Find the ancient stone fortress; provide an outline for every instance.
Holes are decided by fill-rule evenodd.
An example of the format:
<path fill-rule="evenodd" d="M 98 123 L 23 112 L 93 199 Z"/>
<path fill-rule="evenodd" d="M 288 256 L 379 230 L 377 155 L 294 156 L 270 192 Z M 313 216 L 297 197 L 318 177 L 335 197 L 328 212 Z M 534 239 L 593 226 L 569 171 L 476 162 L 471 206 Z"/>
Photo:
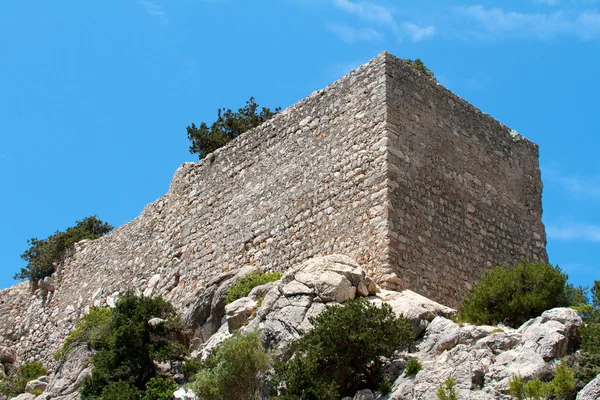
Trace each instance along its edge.
<path fill-rule="evenodd" d="M 240 268 L 283 271 L 311 257 L 337 253 L 346 254 L 358 262 L 375 282 L 387 289 L 409 289 L 447 305 L 455 306 L 489 266 L 525 260 L 547 260 L 541 203 L 541 186 L 537 146 L 385 51 L 366 64 L 233 141 L 196 164 L 188 162 L 177 170 L 167 194 L 145 208 L 140 216 L 99 240 L 79 242 L 52 278 L 46 279 L 34 293 L 25 282 L 0 292 L 0 344 L 16 348 L 20 359 L 49 361 L 77 320 L 93 305 L 112 305 L 122 291 L 131 289 L 148 296 L 161 295 L 172 302 L 200 332 L 198 340 L 204 340 L 217 330 L 220 321 L 209 321 L 206 312 L 221 306 L 210 303 L 221 282 L 234 276 Z"/>

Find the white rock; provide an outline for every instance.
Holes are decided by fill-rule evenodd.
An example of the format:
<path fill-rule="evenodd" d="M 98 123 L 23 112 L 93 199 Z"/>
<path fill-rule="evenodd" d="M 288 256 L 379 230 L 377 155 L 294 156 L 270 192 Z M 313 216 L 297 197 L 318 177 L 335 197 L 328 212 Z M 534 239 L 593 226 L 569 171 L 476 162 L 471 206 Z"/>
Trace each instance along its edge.
<path fill-rule="evenodd" d="M 586 385 L 577 395 L 576 400 L 596 400 L 600 399 L 600 375 L 599 375 Z"/>
<path fill-rule="evenodd" d="M 26 383 L 25 392 L 30 393 L 42 392 L 45 391 L 45 390 L 48 385 L 48 383 L 38 379 L 30 381 Z"/>
<path fill-rule="evenodd" d="M 179 388 L 173 395 L 175 400 L 195 400 L 197 399 L 195 395 L 192 391 L 192 390 L 184 388 Z"/>

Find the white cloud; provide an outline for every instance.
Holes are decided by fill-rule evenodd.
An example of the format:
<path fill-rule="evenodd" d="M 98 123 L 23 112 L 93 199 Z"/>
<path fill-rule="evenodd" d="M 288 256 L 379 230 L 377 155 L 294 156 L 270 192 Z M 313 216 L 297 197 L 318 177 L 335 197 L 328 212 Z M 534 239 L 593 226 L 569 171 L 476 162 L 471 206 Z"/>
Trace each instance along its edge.
<path fill-rule="evenodd" d="M 551 239 L 569 241 L 580 241 L 600 243 L 600 226 L 586 223 L 576 223 L 559 226 L 553 225 L 546 226 L 547 237 Z"/>
<path fill-rule="evenodd" d="M 344 24 L 332 24 L 328 26 L 329 30 L 342 40 L 348 43 L 353 43 L 359 41 L 373 41 L 377 40 L 381 38 L 380 34 L 375 30 L 371 28 L 362 28 L 358 29 Z"/>
<path fill-rule="evenodd" d="M 569 35 L 576 36 L 582 39 L 591 39 L 600 37 L 600 12 L 593 10 L 572 12 L 563 11 L 532 13 L 524 13 L 512 11 L 506 11 L 501 8 L 486 8 L 480 5 L 457 7 L 456 10 L 459 15 L 467 18 L 479 25 L 479 30 L 471 30 L 467 36 L 486 39 L 503 38 L 510 36 L 533 36 L 539 38 L 549 38 L 561 35 Z"/>
<path fill-rule="evenodd" d="M 167 14 L 164 11 L 161 6 L 149 0 L 138 0 L 138 3 L 142 5 L 145 9 L 148 14 L 157 18 L 158 18 L 159 24 L 162 26 L 168 25 L 169 22 Z"/>
<path fill-rule="evenodd" d="M 349 0 L 332 0 L 333 4 L 340 9 L 350 14 L 352 14 L 369 21 L 387 25 L 393 24 L 394 20 L 391 12 L 384 7 L 374 3 L 365 1 L 353 2 Z"/>
<path fill-rule="evenodd" d="M 420 26 L 412 22 L 406 21 L 398 23 L 395 21 L 392 10 L 372 2 L 366 1 L 336 0 L 330 0 L 333 5 L 345 13 L 350 14 L 370 23 L 374 23 L 381 27 L 388 27 L 400 41 L 406 38 L 416 42 L 428 39 L 434 36 L 436 32 L 435 27 L 430 25 L 424 26 Z M 381 38 L 382 34 L 372 28 L 353 28 L 347 25 L 330 25 L 328 28 L 341 39 L 347 42 L 355 42 L 361 40 L 373 40 Z"/>
<path fill-rule="evenodd" d="M 416 42 L 428 39 L 434 36 L 436 31 L 434 26 L 424 26 L 422 27 L 410 22 L 403 22 L 400 26 L 405 33 L 410 37 L 412 41 Z"/>
<path fill-rule="evenodd" d="M 564 174 L 556 166 L 550 165 L 542 166 L 542 177 L 549 182 L 562 186 L 566 193 L 575 197 L 596 197 L 600 198 L 600 176 L 588 176 L 584 177 Z"/>

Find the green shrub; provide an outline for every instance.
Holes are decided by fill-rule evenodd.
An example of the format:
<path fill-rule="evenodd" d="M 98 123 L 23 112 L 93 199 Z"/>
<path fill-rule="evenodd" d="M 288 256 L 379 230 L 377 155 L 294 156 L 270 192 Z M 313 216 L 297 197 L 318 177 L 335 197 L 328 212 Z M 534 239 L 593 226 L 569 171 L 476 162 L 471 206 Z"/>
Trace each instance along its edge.
<path fill-rule="evenodd" d="M 111 231 L 114 227 L 98 219 L 96 215 L 87 217 L 80 221 L 76 221 L 76 226 L 67 228 L 64 232 L 58 231 L 51 235 L 45 239 L 32 238 L 28 240 L 29 248 L 21 256 L 22 259 L 28 262 L 27 266 L 13 277 L 17 280 L 26 280 L 37 281 L 51 275 L 55 270 L 55 264 L 61 261 L 65 251 L 77 242 L 86 239 L 96 239 Z"/>
<path fill-rule="evenodd" d="M 228 304 L 240 298 L 247 296 L 253 288 L 271 282 L 281 279 L 282 274 L 278 272 L 268 273 L 259 273 L 258 271 L 254 271 L 244 277 L 237 279 L 234 285 L 226 292 L 226 302 Z"/>
<path fill-rule="evenodd" d="M 458 390 L 455 388 L 456 380 L 454 377 L 450 376 L 444 382 L 444 383 L 439 386 L 436 392 L 436 397 L 440 400 L 458 400 Z"/>
<path fill-rule="evenodd" d="M 182 365 L 182 370 L 184 377 L 185 382 L 189 382 L 193 381 L 196 375 L 202 368 L 204 364 L 200 359 L 187 359 Z"/>
<path fill-rule="evenodd" d="M 574 390 L 576 382 L 574 373 L 568 366 L 565 360 L 561 360 L 555 369 L 553 380 L 548 385 L 548 392 L 552 394 L 554 399 L 561 400 L 568 400 L 575 399 L 576 394 Z"/>
<path fill-rule="evenodd" d="M 402 59 L 404 62 L 411 66 L 418 71 L 424 74 L 430 78 L 433 79 L 437 82 L 437 80 L 434 76 L 434 74 L 431 70 L 426 67 L 422 60 L 418 59 L 413 60 L 411 59 Z"/>
<path fill-rule="evenodd" d="M 406 365 L 404 372 L 406 376 L 410 376 L 415 375 L 422 369 L 422 365 L 418 360 L 417 358 L 412 358 L 410 359 L 409 359 Z"/>
<path fill-rule="evenodd" d="M 575 372 L 575 391 L 578 392 L 597 376 L 600 374 L 600 354 L 593 354 L 580 351 L 565 358 L 567 365 Z"/>
<path fill-rule="evenodd" d="M 556 307 L 568 305 L 568 300 L 565 293 L 565 285 L 567 277 L 559 268 L 543 263 L 522 263 L 512 268 L 504 266 L 498 266 L 485 273 L 482 279 L 466 297 L 460 306 L 458 316 L 460 320 L 476 324 L 489 324 L 504 323 L 511 326 L 518 326 L 529 319 L 538 316 L 546 310 Z"/>
<path fill-rule="evenodd" d="M 47 371 L 43 366 L 41 362 L 32 362 L 21 364 L 14 374 L 7 376 L 4 378 L 0 378 L 0 395 L 4 395 L 10 398 L 15 397 L 24 392 L 27 382 L 38 378 L 44 375 L 46 375 Z"/>
<path fill-rule="evenodd" d="M 520 375 L 515 375 L 510 378 L 508 383 L 509 387 L 509 393 L 517 400 L 524 400 L 526 395 L 525 392 L 525 381 Z"/>
<path fill-rule="evenodd" d="M 105 395 L 116 396 L 122 392 L 124 397 L 142 395 L 148 390 L 152 390 L 149 395 L 153 395 L 166 383 L 160 380 L 155 380 L 150 388 L 146 387 L 156 375 L 154 361 L 182 361 L 187 352 L 183 345 L 173 339 L 181 336 L 181 322 L 173 306 L 161 298 L 137 297 L 130 293 L 126 293 L 117 302 L 114 309 L 104 309 L 110 311 L 110 324 L 107 324 L 103 309 L 97 309 L 94 315 L 80 325 L 82 334 L 77 339 L 85 338 L 96 352 L 92 358 L 92 374 L 84 379 L 81 391 L 81 400 L 92 399 Z M 147 322 L 153 318 L 165 319 L 164 323 L 153 326 Z"/>
<path fill-rule="evenodd" d="M 379 387 L 378 390 L 381 395 L 385 396 L 391 393 L 392 389 L 392 383 L 388 378 L 384 378 Z"/>
<path fill-rule="evenodd" d="M 554 376 L 551 382 L 545 383 L 538 378 L 526 382 L 519 376 L 513 376 L 509 381 L 509 392 L 516 400 L 541 400 L 545 399 L 564 400 L 570 400 L 575 399 L 576 393 L 575 389 L 576 385 L 574 372 L 567 364 L 565 360 L 562 360 L 556 367 L 553 373 Z"/>
<path fill-rule="evenodd" d="M 397 348 L 411 344 L 413 340 L 413 332 L 410 323 L 403 317 L 397 318 L 389 305 L 384 304 L 380 307 L 361 299 L 349 300 L 343 307 L 330 307 L 318 315 L 310 318 L 314 328 L 294 343 L 296 350 L 293 358 L 285 364 L 281 363 L 276 366 L 275 382 L 285 388 L 282 399 L 311 399 L 332 398 L 349 395 L 361 389 L 368 388 L 375 390 L 382 381 L 382 357 L 390 357 Z"/>
<path fill-rule="evenodd" d="M 74 331 L 66 338 L 60 350 L 54 354 L 54 358 L 58 361 L 64 360 L 78 344 L 88 343 L 93 348 L 98 348 L 108 345 L 112 331 L 112 315 L 111 310 L 107 307 L 92 307 L 88 314 L 84 315 L 76 324 Z"/>
<path fill-rule="evenodd" d="M 145 393 L 142 400 L 169 400 L 173 398 L 173 393 L 177 390 L 178 386 L 176 382 L 171 378 L 159 377 L 155 377 L 150 379 L 146 385 L 145 389 Z"/>
<path fill-rule="evenodd" d="M 261 343 L 258 332 L 253 332 L 243 336 L 236 334 L 224 341 L 205 362 L 202 369 L 197 373 L 192 388 L 199 400 L 248 400 L 258 398 L 263 387 L 263 380 L 265 372 L 270 368 L 271 359 Z"/>
<path fill-rule="evenodd" d="M 114 382 L 111 382 L 102 388 L 101 395 L 101 400 L 140 400 L 141 394 L 140 390 L 128 383 L 123 381 L 118 381 Z"/>
<path fill-rule="evenodd" d="M 192 154 L 197 153 L 200 160 L 210 153 L 223 146 L 244 132 L 249 130 L 261 124 L 280 112 L 281 108 L 277 108 L 273 111 L 266 107 L 262 107 L 259 113 L 259 106 L 251 96 L 244 107 L 235 112 L 230 109 L 218 109 L 218 117 L 216 121 L 212 123 L 210 127 L 203 121 L 198 128 L 194 123 L 187 127 L 187 136 L 191 143 L 189 150 Z M 214 162 L 214 155 L 210 161 Z"/>

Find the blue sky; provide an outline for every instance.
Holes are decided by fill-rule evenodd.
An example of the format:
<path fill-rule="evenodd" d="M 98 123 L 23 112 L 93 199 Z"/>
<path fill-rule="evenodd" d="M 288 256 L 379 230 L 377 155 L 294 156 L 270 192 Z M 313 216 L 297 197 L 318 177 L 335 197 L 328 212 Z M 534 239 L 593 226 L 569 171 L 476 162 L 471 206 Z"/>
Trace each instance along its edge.
<path fill-rule="evenodd" d="M 372 0 L 284 0 L 250 1 L 153 0 L 37 1 L 20 0 L 3 3 L 0 19 L 0 189 L 0 288 L 14 284 L 12 277 L 25 264 L 20 258 L 30 237 L 43 238 L 93 213 L 116 226 L 136 218 L 145 205 L 166 192 L 173 173 L 182 162 L 197 160 L 188 151 L 187 124 L 214 120 L 218 107 L 240 108 L 251 95 L 262 105 L 286 108 L 385 50 L 403 58 L 421 58 L 444 86 L 540 145 L 540 161 L 544 184 L 543 203 L 550 261 L 561 266 L 575 284 L 589 284 L 600 277 L 600 181 L 599 142 L 600 0 L 438 1 L 419 2 Z"/>

